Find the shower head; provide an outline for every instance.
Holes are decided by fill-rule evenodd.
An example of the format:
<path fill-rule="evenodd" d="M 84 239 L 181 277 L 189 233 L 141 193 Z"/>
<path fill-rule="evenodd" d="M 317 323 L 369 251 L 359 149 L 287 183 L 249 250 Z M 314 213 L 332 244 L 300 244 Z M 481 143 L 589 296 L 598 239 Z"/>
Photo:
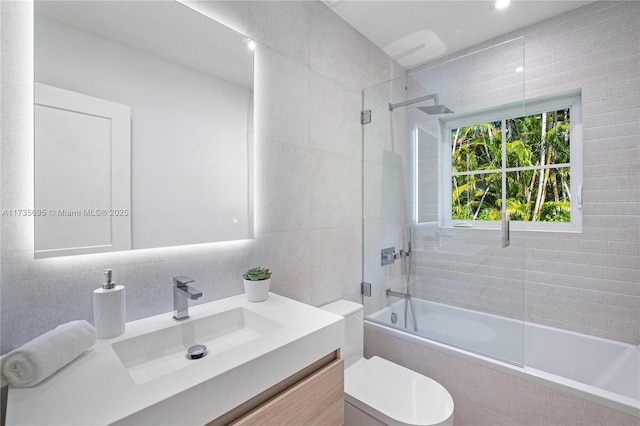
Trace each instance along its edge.
<path fill-rule="evenodd" d="M 432 106 L 418 107 L 418 109 L 419 109 L 425 113 L 430 115 L 441 114 L 447 114 L 452 113 L 454 112 L 444 105 L 440 105 L 436 104 Z"/>
<path fill-rule="evenodd" d="M 454 112 L 444 105 L 438 105 L 439 97 L 439 93 L 434 93 L 432 94 L 394 104 L 388 103 L 389 111 L 392 111 L 396 108 L 410 105 L 414 104 L 428 100 L 434 100 L 434 106 L 421 107 L 417 107 L 422 111 L 429 115 L 440 114 L 448 114 Z"/>

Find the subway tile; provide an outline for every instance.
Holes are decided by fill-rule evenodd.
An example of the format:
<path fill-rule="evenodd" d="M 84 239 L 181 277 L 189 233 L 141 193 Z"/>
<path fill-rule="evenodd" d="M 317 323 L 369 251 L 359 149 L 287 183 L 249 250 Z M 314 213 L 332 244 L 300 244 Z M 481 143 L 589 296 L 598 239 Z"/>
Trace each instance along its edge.
<path fill-rule="evenodd" d="M 586 103 L 609 99 L 614 99 L 621 96 L 625 96 L 640 93 L 640 86 L 638 83 L 640 76 L 638 76 L 634 79 L 620 82 L 616 81 L 611 81 L 605 84 L 586 88 L 583 92 L 583 102 Z"/>
<path fill-rule="evenodd" d="M 637 106 L 631 107 L 622 107 L 616 108 L 618 105 L 610 105 L 609 112 L 602 112 L 598 114 L 592 114 L 589 110 L 589 115 L 585 114 L 583 119 L 587 122 L 589 126 L 603 126 L 634 122 L 636 121 L 638 116 L 640 116 L 640 110 Z"/>

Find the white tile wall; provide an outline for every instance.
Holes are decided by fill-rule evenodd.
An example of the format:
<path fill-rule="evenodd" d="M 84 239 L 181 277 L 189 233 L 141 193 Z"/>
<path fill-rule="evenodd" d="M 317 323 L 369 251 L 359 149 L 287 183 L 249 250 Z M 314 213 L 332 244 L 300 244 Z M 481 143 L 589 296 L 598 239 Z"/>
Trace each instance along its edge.
<path fill-rule="evenodd" d="M 456 111 L 463 111 L 520 97 L 531 98 L 574 89 L 583 89 L 584 181 L 583 233 L 579 234 L 528 232 L 512 232 L 512 246 L 505 250 L 497 249 L 497 232 L 483 236 L 481 232 L 464 230 L 445 231 L 449 236 L 416 257 L 416 294 L 439 301 L 528 320 L 539 323 L 634 344 L 640 344 L 640 2 L 598 2 L 477 47 L 485 47 L 518 37 L 523 39 L 448 62 L 420 71 L 430 74 L 440 92 L 442 101 Z M 515 63 L 519 57 L 525 61 L 524 80 L 509 81 L 506 77 L 482 81 L 483 70 L 490 70 L 486 77 L 502 72 L 499 64 L 506 62 Z"/>
<path fill-rule="evenodd" d="M 256 239 L 247 241 L 42 260 L 33 260 L 33 224 L 27 219 L 1 218 L 1 353 L 7 352 L 59 324 L 74 319 L 92 320 L 92 291 L 99 286 L 104 268 L 113 268 L 116 281 L 126 286 L 128 321 L 171 311 L 171 276 L 181 274 L 191 276 L 205 295 L 197 304 L 243 292 L 240 275 L 248 266 L 263 265 L 273 269 L 273 291 L 315 305 L 341 298 L 358 300 L 361 269 L 361 138 L 359 120 L 362 89 L 405 73 L 404 69 L 319 2 L 259 1 L 189 1 L 189 5 L 257 41 L 255 107 L 256 123 Z M 1 15 L 2 46 L 1 53 L 1 148 L 2 208 L 29 208 L 33 203 L 32 129 L 33 33 L 31 2 L 2 0 Z"/>

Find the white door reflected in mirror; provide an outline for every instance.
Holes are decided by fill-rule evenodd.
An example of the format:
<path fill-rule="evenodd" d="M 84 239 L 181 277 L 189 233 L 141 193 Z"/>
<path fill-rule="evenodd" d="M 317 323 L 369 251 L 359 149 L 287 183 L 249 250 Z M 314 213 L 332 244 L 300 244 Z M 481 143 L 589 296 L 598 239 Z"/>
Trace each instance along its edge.
<path fill-rule="evenodd" d="M 130 200 L 130 110 L 129 106 L 37 83 L 35 87 L 35 210 L 41 213 L 35 216 L 35 258 L 65 255 L 95 253 L 131 249 Z"/>
<path fill-rule="evenodd" d="M 82 1 L 35 1 L 35 81 L 39 84 L 129 107 L 130 143 L 128 162 L 121 159 L 106 130 L 115 123 L 98 115 L 44 110 L 44 106 L 36 106 L 36 118 L 48 125 L 37 124 L 35 148 L 36 206 L 47 211 L 79 211 L 80 216 L 38 217 L 35 224 L 36 257 L 41 257 L 205 243 L 253 238 L 253 52 L 246 48 L 245 37 L 178 2 L 172 1 L 130 1 L 108 2 Z M 75 141 L 67 135 L 62 137 L 65 148 L 51 144 L 51 128 L 70 130 L 77 125 L 82 128 Z M 113 198 L 127 192 L 114 186 L 115 181 L 130 188 L 126 200 Z M 90 215 L 95 209 L 108 211 L 106 217 Z M 126 239 L 123 225 L 127 220 L 131 225 Z"/>

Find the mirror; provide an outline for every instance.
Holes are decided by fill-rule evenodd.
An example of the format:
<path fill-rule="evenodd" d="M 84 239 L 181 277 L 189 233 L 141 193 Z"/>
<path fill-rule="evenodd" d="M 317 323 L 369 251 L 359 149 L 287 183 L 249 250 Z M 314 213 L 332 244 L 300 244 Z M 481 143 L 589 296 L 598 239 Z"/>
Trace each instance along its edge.
<path fill-rule="evenodd" d="M 253 238 L 253 53 L 248 47 L 247 38 L 176 1 L 99 1 L 35 1 L 35 258 L 226 241 Z"/>

